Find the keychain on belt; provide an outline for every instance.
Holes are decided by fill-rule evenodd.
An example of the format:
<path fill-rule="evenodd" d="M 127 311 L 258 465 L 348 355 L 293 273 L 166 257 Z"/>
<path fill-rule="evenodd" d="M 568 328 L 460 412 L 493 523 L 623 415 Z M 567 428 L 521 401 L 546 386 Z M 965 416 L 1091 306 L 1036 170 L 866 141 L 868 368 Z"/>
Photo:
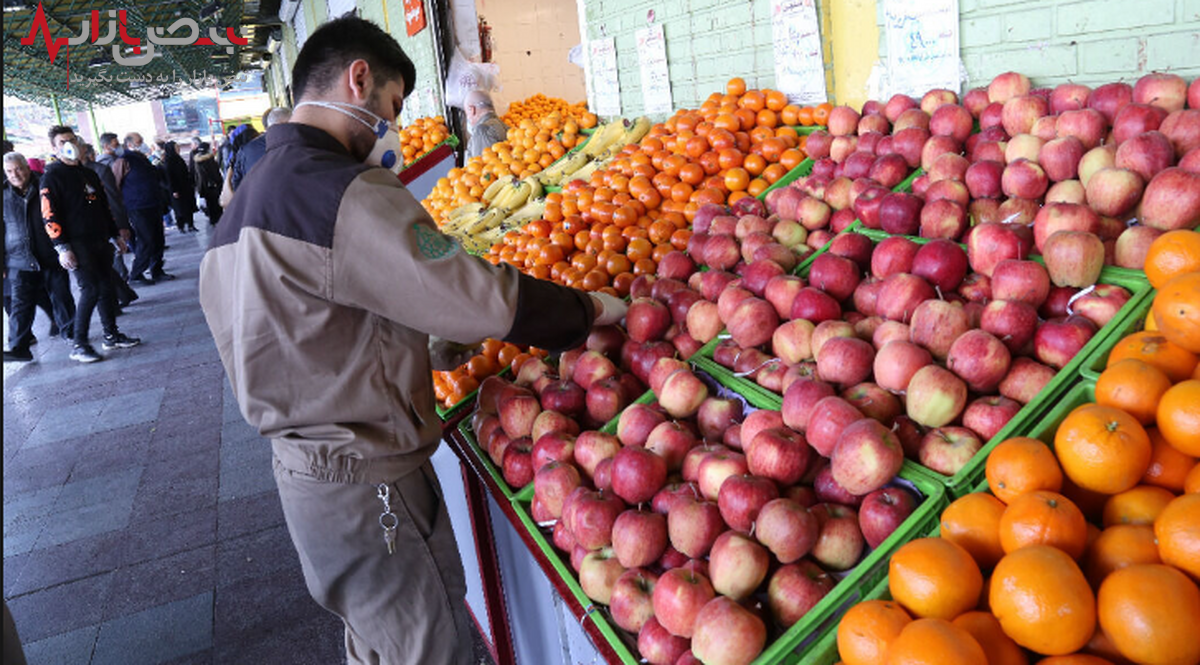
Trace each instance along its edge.
<path fill-rule="evenodd" d="M 384 538 L 389 555 L 394 554 L 396 535 L 396 530 L 399 521 L 397 516 L 392 511 L 390 505 L 390 488 L 388 484 L 384 483 L 380 483 L 377 487 L 378 491 L 378 497 L 383 503 L 384 509 L 383 513 L 379 515 L 379 523 L 384 531 Z"/>

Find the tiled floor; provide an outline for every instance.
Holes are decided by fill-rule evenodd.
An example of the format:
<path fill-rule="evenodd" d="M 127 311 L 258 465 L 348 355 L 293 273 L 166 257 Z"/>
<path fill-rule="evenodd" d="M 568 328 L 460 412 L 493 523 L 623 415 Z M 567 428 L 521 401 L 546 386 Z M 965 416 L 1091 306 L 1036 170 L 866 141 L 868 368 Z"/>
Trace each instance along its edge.
<path fill-rule="evenodd" d="M 196 280 L 207 232 L 183 235 L 168 230 L 167 268 L 177 280 L 138 288 L 140 297 L 118 321 L 123 331 L 144 340 L 139 348 L 106 352 L 106 361 L 86 366 L 69 361 L 67 344 L 49 337 L 47 320 L 38 314 L 34 363 L 4 363 L 3 459 L 4 463 L 4 591 L 31 665 L 194 663 L 250 663 L 327 664 L 344 662 L 341 622 L 310 600 L 285 525 L 271 470 L 269 445 L 241 419 L 198 304 Z"/>

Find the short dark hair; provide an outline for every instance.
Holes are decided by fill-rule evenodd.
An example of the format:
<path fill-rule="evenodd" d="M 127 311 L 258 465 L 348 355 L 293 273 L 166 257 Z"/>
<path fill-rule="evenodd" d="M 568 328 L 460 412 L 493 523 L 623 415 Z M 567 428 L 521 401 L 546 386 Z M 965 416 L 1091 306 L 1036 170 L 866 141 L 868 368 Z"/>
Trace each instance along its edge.
<path fill-rule="evenodd" d="M 116 141 L 118 138 L 116 134 L 111 132 L 104 132 L 99 137 L 99 144 L 102 148 L 106 147 L 114 141 Z"/>
<path fill-rule="evenodd" d="M 2 153 L 6 155 L 10 153 L 15 151 L 15 145 L 10 141 L 4 138 L 2 146 Z"/>
<path fill-rule="evenodd" d="M 75 131 L 72 127 L 63 125 L 56 125 L 49 128 L 48 135 L 51 145 L 54 145 L 55 139 L 58 135 L 69 133 L 74 134 Z"/>
<path fill-rule="evenodd" d="M 365 60 L 373 74 L 374 83 L 379 86 L 398 77 L 403 77 L 405 98 L 411 93 L 415 85 L 416 73 L 415 66 L 395 39 L 374 23 L 350 14 L 324 24 L 309 36 L 299 54 L 292 72 L 293 95 L 296 100 L 303 100 L 308 93 L 318 93 L 328 89 L 339 74 L 355 60 Z"/>

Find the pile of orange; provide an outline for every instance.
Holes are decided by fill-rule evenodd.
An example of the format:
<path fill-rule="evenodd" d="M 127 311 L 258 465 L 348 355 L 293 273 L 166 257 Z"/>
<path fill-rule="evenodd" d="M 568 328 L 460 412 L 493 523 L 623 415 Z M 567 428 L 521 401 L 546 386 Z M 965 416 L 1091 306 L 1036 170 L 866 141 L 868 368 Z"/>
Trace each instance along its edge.
<path fill-rule="evenodd" d="M 480 202 L 484 191 L 494 179 L 507 175 L 523 178 L 542 170 L 564 155 L 570 147 L 564 141 L 574 145 L 577 135 L 565 133 L 567 129 L 579 127 L 578 121 L 564 117 L 561 113 L 554 111 L 536 120 L 525 118 L 510 129 L 506 140 L 497 143 L 484 150 L 480 156 L 470 159 L 464 167 L 451 169 L 447 176 L 439 179 L 432 193 L 421 203 L 440 224 L 451 210 L 467 204 Z"/>
<path fill-rule="evenodd" d="M 442 116 L 417 119 L 399 132 L 401 141 L 403 158 L 406 166 L 410 165 L 444 141 L 451 135 Z"/>
<path fill-rule="evenodd" d="M 443 409 L 450 409 L 477 390 L 483 379 L 509 369 L 515 374 L 526 360 L 534 357 L 545 358 L 549 352 L 532 347 L 524 350 L 519 346 L 494 339 L 487 339 L 483 343 L 479 353 L 461 366 L 449 371 L 433 371 L 433 378 L 436 400 Z"/>
<path fill-rule="evenodd" d="M 501 120 L 510 126 L 516 127 L 524 120 L 531 120 L 537 122 L 552 114 L 557 113 L 562 117 L 576 122 L 581 128 L 594 128 L 597 123 L 597 117 L 587 109 L 586 101 L 571 104 L 560 98 L 548 97 L 540 92 L 526 99 L 510 103 L 505 113 L 501 116 Z"/>
<path fill-rule="evenodd" d="M 1075 407 L 1055 430 L 1052 447 L 1039 440 L 1021 437 L 1002 442 L 989 454 L 985 471 L 990 493 L 969 494 L 953 502 L 941 515 L 941 537 L 913 541 L 898 550 L 889 564 L 889 589 L 894 600 L 864 602 L 847 611 L 838 628 L 838 649 L 845 665 L 864 663 L 1042 663 L 1048 665 L 1123 663 L 1200 663 L 1200 508 L 1200 233 L 1174 230 L 1156 240 L 1148 255 L 1146 274 L 1158 291 L 1153 304 L 1155 330 L 1133 334 L 1117 345 L 1095 387 L 1096 402 Z"/>
<path fill-rule="evenodd" d="M 548 196 L 545 217 L 509 234 L 486 255 L 493 263 L 507 262 L 534 276 L 589 290 L 608 290 L 623 297 L 637 275 L 655 272 L 659 260 L 669 251 L 685 249 L 692 233 L 687 229 L 698 208 L 705 203 L 733 203 L 742 197 L 758 195 L 806 159 L 802 150 L 803 138 L 780 117 L 788 106 L 786 96 L 776 90 L 746 90 L 740 79 L 732 79 L 725 94 L 713 93 L 698 110 L 681 110 L 665 122 L 654 126 L 640 144 L 627 146 L 606 168 L 595 172 L 588 181 L 571 180 L 561 193 Z"/>

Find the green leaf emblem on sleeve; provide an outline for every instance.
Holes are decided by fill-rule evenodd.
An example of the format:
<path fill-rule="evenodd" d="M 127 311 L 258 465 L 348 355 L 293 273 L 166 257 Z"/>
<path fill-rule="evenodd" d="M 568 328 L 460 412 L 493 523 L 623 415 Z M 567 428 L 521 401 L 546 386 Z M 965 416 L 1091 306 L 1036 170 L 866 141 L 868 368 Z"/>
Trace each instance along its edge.
<path fill-rule="evenodd" d="M 415 222 L 413 226 L 416 235 L 417 245 L 421 255 L 427 260 L 436 260 L 446 258 L 454 254 L 458 248 L 458 244 L 445 235 L 431 229 L 427 225 Z"/>

